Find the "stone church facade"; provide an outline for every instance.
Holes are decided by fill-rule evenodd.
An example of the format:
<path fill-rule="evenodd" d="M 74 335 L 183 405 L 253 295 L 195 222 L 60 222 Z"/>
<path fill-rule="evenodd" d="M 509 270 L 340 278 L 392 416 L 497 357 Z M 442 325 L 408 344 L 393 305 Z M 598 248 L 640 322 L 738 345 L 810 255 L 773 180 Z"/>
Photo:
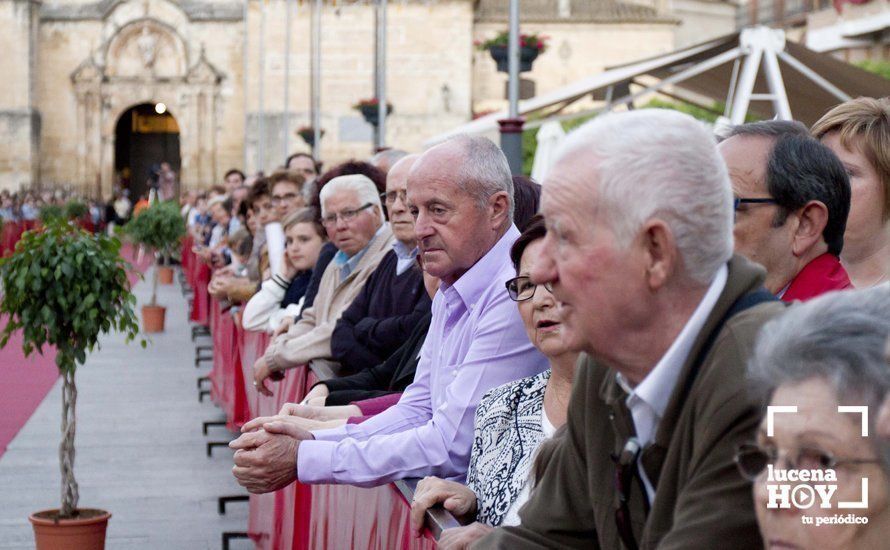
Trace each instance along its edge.
<path fill-rule="evenodd" d="M 120 151 L 116 149 L 122 119 L 135 105 L 164 103 L 178 130 L 179 170 L 184 188 L 204 187 L 220 181 L 225 170 L 235 166 L 250 172 L 275 169 L 289 152 L 309 149 L 294 132 L 310 120 L 310 38 L 311 0 L 0 0 L 0 66 L 5 82 L 0 87 L 0 189 L 63 185 L 93 196 L 108 196 L 119 179 Z M 417 151 L 425 139 L 467 121 L 479 112 L 503 106 L 505 77 L 486 53 L 474 50 L 473 41 L 487 39 L 506 27 L 506 0 L 389 0 L 387 30 L 387 86 L 394 113 L 388 118 L 386 141 L 391 146 Z M 542 32 L 550 36 L 550 47 L 523 77 L 533 82 L 536 93 L 544 93 L 611 65 L 631 61 L 734 30 L 734 5 L 710 0 L 684 0 L 672 9 L 665 0 L 523 0 L 523 32 Z M 352 157 L 366 157 L 371 151 L 371 128 L 351 106 L 374 93 L 374 7 L 371 1 L 325 0 L 322 16 L 321 155 L 328 163 Z M 290 23 L 290 51 L 286 49 L 288 19 Z"/>

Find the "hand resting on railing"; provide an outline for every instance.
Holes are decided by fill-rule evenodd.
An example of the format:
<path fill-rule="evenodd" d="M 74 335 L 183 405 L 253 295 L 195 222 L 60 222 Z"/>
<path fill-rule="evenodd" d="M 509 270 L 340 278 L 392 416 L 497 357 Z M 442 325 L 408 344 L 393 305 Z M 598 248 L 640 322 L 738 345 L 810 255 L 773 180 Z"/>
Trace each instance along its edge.
<path fill-rule="evenodd" d="M 475 518 L 477 510 L 477 496 L 473 491 L 461 483 L 445 480 L 435 477 L 426 477 L 417 484 L 411 505 L 411 523 L 416 536 L 422 536 L 425 520 L 429 509 L 440 504 L 462 523 L 470 522 Z M 454 550 L 466 548 L 471 544 L 489 533 L 493 528 L 479 522 L 473 522 L 468 525 L 446 529 L 441 534 L 438 540 L 438 549 L 443 550 Z"/>

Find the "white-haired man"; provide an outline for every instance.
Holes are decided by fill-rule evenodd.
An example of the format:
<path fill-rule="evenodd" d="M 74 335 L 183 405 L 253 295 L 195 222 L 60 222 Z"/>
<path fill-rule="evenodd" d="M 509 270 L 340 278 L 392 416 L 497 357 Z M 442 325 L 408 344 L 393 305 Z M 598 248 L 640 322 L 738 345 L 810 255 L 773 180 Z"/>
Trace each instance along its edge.
<path fill-rule="evenodd" d="M 321 191 L 322 220 L 331 242 L 339 249 L 323 274 L 313 306 L 304 311 L 301 319 L 273 341 L 254 366 L 254 384 L 261 393 L 272 395 L 265 381 L 275 373 L 304 364 L 315 358 L 329 358 L 331 354 L 331 335 L 341 314 L 353 301 L 369 278 L 392 247 L 394 239 L 390 226 L 385 223 L 380 198 L 373 182 L 363 175 L 348 175 L 332 179 Z"/>
<path fill-rule="evenodd" d="M 513 206 L 512 178 L 504 155 L 489 139 L 460 136 L 430 149 L 416 161 L 408 176 L 407 200 L 415 219 L 415 233 L 426 272 L 442 281 L 433 301 L 431 326 L 422 349 L 414 380 L 396 405 L 364 423 L 310 433 L 288 422 L 286 417 L 268 419 L 263 430 L 244 434 L 230 445 L 236 449 L 234 475 L 251 492 L 266 492 L 281 488 L 297 478 L 304 483 L 343 483 L 372 486 L 403 478 L 430 475 L 459 480 L 465 479 L 472 444 L 474 411 L 482 396 L 490 389 L 513 380 L 542 372 L 548 367 L 546 360 L 530 343 L 517 309 L 504 290 L 504 282 L 515 274 L 508 253 L 519 232 L 512 222 Z"/>
<path fill-rule="evenodd" d="M 564 336 L 573 348 L 584 351 L 568 413 L 567 431 L 560 437 L 528 503 L 520 510 L 521 526 L 497 529 L 478 544 L 485 548 L 557 547 L 564 548 L 756 548 L 760 545 L 749 485 L 736 471 L 733 461 L 735 446 L 751 438 L 760 419 L 756 404 L 745 388 L 745 363 L 760 325 L 782 308 L 762 287 L 765 272 L 740 257 L 733 257 L 733 200 L 726 169 L 706 128 L 689 116 L 656 109 L 599 117 L 570 136 L 543 189 L 542 210 L 548 224 L 543 252 L 530 273 L 534 283 L 550 286 L 563 311 Z"/>

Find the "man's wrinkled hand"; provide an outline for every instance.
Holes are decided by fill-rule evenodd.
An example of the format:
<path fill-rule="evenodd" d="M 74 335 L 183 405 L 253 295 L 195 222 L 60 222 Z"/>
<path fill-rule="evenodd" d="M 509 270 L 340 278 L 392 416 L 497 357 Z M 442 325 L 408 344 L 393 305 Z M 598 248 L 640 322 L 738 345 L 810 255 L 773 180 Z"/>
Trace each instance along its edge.
<path fill-rule="evenodd" d="M 296 472 L 298 440 L 288 435 L 260 431 L 243 434 L 229 445 L 236 450 L 232 472 L 239 484 L 246 488 L 249 492 L 257 494 L 272 492 L 288 485 L 296 479 Z"/>

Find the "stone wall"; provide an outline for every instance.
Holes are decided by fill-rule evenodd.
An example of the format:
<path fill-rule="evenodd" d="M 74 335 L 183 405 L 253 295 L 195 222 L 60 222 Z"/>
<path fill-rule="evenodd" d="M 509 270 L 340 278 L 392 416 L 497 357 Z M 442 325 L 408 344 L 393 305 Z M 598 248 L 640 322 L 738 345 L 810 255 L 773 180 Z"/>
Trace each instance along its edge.
<path fill-rule="evenodd" d="M 435 2 L 392 2 L 388 10 L 387 63 L 388 100 L 393 106 L 393 113 L 387 120 L 387 146 L 418 151 L 425 138 L 461 123 L 470 117 L 471 73 L 473 12 L 470 0 L 440 0 Z M 247 169 L 271 170 L 283 162 L 286 152 L 308 151 L 309 147 L 295 134 L 298 127 L 310 125 L 310 2 L 295 6 L 291 1 L 290 86 L 288 92 L 288 106 L 291 116 L 285 133 L 284 114 L 284 92 L 286 25 L 285 2 L 274 0 L 265 5 L 265 23 L 261 3 L 252 4 L 249 15 L 251 41 L 248 45 L 248 108 Z M 371 5 L 326 5 L 322 14 L 321 127 L 326 131 L 321 143 L 321 157 L 330 165 L 349 158 L 367 158 L 372 152 L 372 129 L 352 106 L 360 100 L 374 96 L 374 9 Z M 262 86 L 262 109 L 259 101 Z"/>
<path fill-rule="evenodd" d="M 4 54 L 0 66 L 3 76 L 3 83 L 0 87 L 0 189 L 16 189 L 29 186 L 37 179 L 37 159 L 40 131 L 40 117 L 34 106 L 33 92 L 36 15 L 38 4 L 27 0 L 0 0 L 0 49 Z"/>

